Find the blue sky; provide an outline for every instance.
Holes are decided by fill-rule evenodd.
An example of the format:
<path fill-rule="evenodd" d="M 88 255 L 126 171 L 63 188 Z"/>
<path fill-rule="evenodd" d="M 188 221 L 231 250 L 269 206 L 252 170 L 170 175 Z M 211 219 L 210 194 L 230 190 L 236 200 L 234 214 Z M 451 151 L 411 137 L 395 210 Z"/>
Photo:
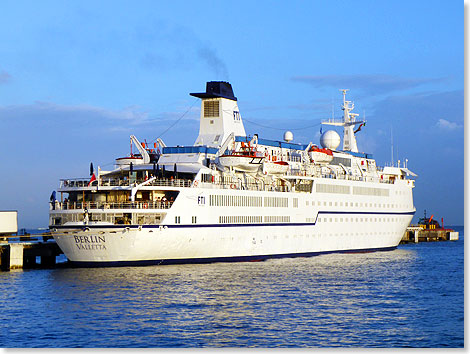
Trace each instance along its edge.
<path fill-rule="evenodd" d="M 1 1 L 0 6 L 0 132 L 3 143 L 0 209 L 18 210 L 20 227 L 47 227 L 48 200 L 52 190 L 56 189 L 60 178 L 87 177 L 90 162 L 109 170 L 115 158 L 126 155 L 129 149 L 129 135 L 134 134 L 141 140 L 153 141 L 186 112 L 183 118 L 161 138 L 169 145 L 192 145 L 197 135 L 200 102 L 188 93 L 204 91 L 206 81 L 225 80 L 232 84 L 248 134 L 259 133 L 261 137 L 281 139 L 285 129 L 293 130 L 295 142 L 319 141 L 319 121 L 333 115 L 340 116 L 341 88 L 350 88 L 349 98 L 355 102 L 357 114 L 365 114 L 368 124 L 358 135 L 359 150 L 373 153 L 380 166 L 390 162 L 392 129 L 396 157 L 409 160 L 409 168 L 419 175 L 414 192 L 418 217 L 426 209 L 449 224 L 464 224 L 464 58 L 463 3 L 455 1 L 240 1 L 227 3 L 219 1 L 98 1 Z"/>

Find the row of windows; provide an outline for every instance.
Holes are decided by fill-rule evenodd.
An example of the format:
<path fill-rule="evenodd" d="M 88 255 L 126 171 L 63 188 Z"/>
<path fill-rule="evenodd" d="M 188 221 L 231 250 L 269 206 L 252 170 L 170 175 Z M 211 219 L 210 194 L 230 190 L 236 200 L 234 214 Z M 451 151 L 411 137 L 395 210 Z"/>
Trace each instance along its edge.
<path fill-rule="evenodd" d="M 264 206 L 267 207 L 288 207 L 288 198 L 280 197 L 264 197 Z"/>
<path fill-rule="evenodd" d="M 350 194 L 350 187 L 348 186 L 342 185 L 322 184 L 317 184 L 316 187 L 316 192 L 319 193 L 329 193 L 346 194 Z"/>
<path fill-rule="evenodd" d="M 218 195 L 210 195 L 209 198 L 210 206 L 224 206 L 247 207 L 288 207 L 288 198 L 282 197 L 264 197 L 264 206 L 262 197 L 248 196 Z M 306 201 L 306 205 L 317 206 L 353 207 L 380 208 L 405 208 L 410 206 L 407 204 L 379 203 L 348 202 L 328 201 Z M 293 207 L 298 209 L 298 198 L 293 198 Z M 332 186 L 336 188 L 340 186 Z M 382 190 L 385 191 L 388 193 L 388 190 Z"/>
<path fill-rule="evenodd" d="M 223 195 L 209 195 L 209 206 L 224 206 L 247 207 L 288 207 L 288 198 L 282 197 L 264 197 L 264 206 L 263 203 L 263 197 L 247 196 Z M 298 207 L 298 198 L 293 198 L 294 207 Z"/>
<path fill-rule="evenodd" d="M 251 223 L 290 223 L 290 216 L 264 216 L 264 222 L 263 220 L 263 216 L 256 216 L 250 215 L 252 216 L 219 216 L 219 223 L 224 224 L 234 224 L 238 223 L 242 224 Z"/>
<path fill-rule="evenodd" d="M 362 218 L 357 217 L 355 218 L 340 218 L 325 217 L 321 218 L 318 218 L 318 222 L 336 222 L 334 223 L 341 222 L 366 222 L 364 223 L 373 222 L 396 222 L 400 221 L 400 219 L 395 217 L 390 217 L 384 218 L 380 217 Z M 311 222 L 308 219 L 312 220 L 310 219 L 312 218 L 307 218 L 307 222 Z"/>
<path fill-rule="evenodd" d="M 210 206 L 230 206 L 251 207 L 262 207 L 262 197 L 246 196 L 221 195 L 220 195 L 210 195 L 209 200 Z"/>
<path fill-rule="evenodd" d="M 339 185 L 323 184 L 316 184 L 316 193 L 327 193 L 346 194 L 350 194 L 350 186 Z M 365 187 L 361 187 L 353 186 L 353 194 L 356 195 L 379 196 L 389 196 L 389 190 L 382 188 Z"/>
<path fill-rule="evenodd" d="M 290 222 L 290 216 L 265 216 L 264 218 L 264 222 L 267 223 L 286 223 Z"/>
<path fill-rule="evenodd" d="M 219 223 L 223 224 L 227 224 L 242 223 L 242 224 L 249 223 L 262 223 L 263 221 L 263 217 L 261 216 L 219 216 Z"/>
<path fill-rule="evenodd" d="M 322 201 L 310 201 L 312 202 L 306 201 L 306 205 L 309 206 L 311 202 L 311 206 L 333 206 L 337 207 L 337 206 L 341 207 L 345 206 L 346 207 L 359 207 L 364 208 L 362 207 L 371 208 L 405 208 L 409 206 L 410 205 L 402 204 L 398 204 L 388 203 L 386 204 L 376 203 L 342 202 L 337 202 L 328 201 L 330 202 Z"/>
<path fill-rule="evenodd" d="M 381 188 L 363 187 L 359 187 L 355 186 L 354 188 L 353 186 L 353 194 L 358 195 L 362 195 L 381 196 L 389 196 L 389 190 L 387 189 Z"/>

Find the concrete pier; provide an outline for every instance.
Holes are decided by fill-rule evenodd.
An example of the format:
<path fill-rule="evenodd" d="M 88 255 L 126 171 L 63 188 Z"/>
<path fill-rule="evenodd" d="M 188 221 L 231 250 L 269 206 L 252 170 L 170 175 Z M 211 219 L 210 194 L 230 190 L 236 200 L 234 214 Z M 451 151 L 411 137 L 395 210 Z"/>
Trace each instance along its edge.
<path fill-rule="evenodd" d="M 51 241 L 45 242 L 24 242 L 0 244 L 0 269 L 6 271 L 13 269 L 32 268 L 47 268 L 54 267 L 56 263 L 56 257 L 63 253 L 55 242 Z M 37 257 L 40 257 L 40 263 L 36 262 Z"/>

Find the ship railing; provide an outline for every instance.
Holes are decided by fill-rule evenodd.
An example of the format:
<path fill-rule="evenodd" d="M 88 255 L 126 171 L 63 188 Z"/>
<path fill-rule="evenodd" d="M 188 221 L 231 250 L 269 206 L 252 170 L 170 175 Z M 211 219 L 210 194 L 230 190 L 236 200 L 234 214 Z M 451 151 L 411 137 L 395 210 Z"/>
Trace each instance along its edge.
<path fill-rule="evenodd" d="M 93 182 L 92 186 L 96 186 L 98 182 L 98 186 L 125 186 L 123 187 L 137 185 L 145 182 L 147 179 L 139 179 L 117 178 L 100 178 L 97 182 Z M 186 179 L 160 178 L 154 180 L 147 184 L 149 186 L 186 187 L 190 187 L 192 183 L 192 180 Z M 88 179 L 79 178 L 75 179 L 62 179 L 60 185 L 61 188 L 80 188 L 87 187 L 89 183 Z"/>
<path fill-rule="evenodd" d="M 109 209 L 168 209 L 172 206 L 174 201 L 154 201 L 156 202 L 149 201 L 127 202 L 112 202 L 114 203 L 106 202 L 69 202 L 71 201 L 61 202 L 57 201 L 54 203 L 50 202 L 50 210 L 81 210 L 100 209 L 104 210 Z"/>

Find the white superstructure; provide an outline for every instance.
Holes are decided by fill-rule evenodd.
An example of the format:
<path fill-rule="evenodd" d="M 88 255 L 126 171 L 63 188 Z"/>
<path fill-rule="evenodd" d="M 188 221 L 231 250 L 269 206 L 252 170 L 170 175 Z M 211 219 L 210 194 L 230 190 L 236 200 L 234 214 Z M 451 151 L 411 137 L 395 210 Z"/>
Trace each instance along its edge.
<path fill-rule="evenodd" d="M 344 127 L 343 150 L 337 150 L 340 143 L 338 134 L 333 131 L 324 132 L 321 146 L 292 143 L 292 133 L 287 131 L 282 142 L 246 135 L 236 98 L 228 82 L 207 82 L 206 92 L 191 94 L 202 99 L 199 136 L 193 146 L 167 147 L 160 139 L 152 146 L 140 142 L 133 135 L 130 142 L 137 146 L 138 154 L 116 159 L 116 168 L 111 171 L 98 170 L 92 178 L 61 180 L 60 199 L 51 201 L 50 227 L 55 239 L 69 260 L 81 265 L 101 266 L 106 265 L 151 264 L 255 260 L 278 257 L 306 256 L 321 253 L 393 249 L 397 246 L 415 211 L 412 195 L 414 180 L 407 178 L 415 175 L 404 166 L 379 168 L 370 154 L 358 152 L 353 126 L 365 123 L 356 119 L 352 103 L 343 98 L 344 118 L 339 121 L 331 120 L 323 123 Z"/>

